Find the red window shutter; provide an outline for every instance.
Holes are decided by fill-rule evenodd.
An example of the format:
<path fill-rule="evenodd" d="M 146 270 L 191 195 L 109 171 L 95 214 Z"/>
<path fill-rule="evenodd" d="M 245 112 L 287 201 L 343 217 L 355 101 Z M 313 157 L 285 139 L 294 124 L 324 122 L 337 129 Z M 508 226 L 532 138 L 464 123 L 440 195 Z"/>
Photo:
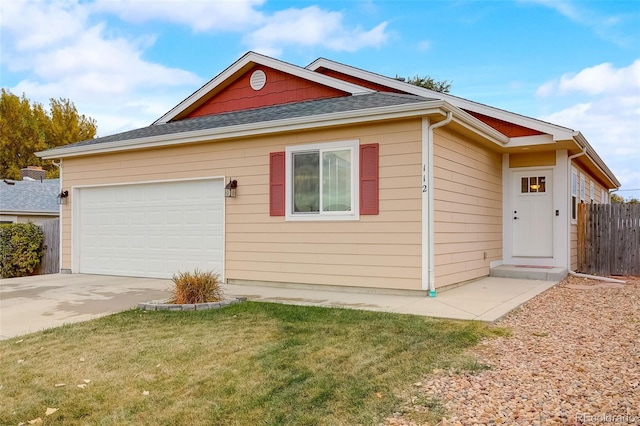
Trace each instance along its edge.
<path fill-rule="evenodd" d="M 379 215 L 379 144 L 365 144 L 360 146 L 360 215 Z"/>
<path fill-rule="evenodd" d="M 285 152 L 275 152 L 270 154 L 270 179 L 269 183 L 270 191 L 270 216 L 285 216 Z"/>

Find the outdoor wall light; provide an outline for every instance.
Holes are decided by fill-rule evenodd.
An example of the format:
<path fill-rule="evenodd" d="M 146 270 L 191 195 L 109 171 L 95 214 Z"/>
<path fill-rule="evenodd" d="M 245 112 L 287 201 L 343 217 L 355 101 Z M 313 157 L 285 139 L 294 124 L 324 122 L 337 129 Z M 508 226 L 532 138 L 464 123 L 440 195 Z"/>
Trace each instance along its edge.
<path fill-rule="evenodd" d="M 64 190 L 60 192 L 57 197 L 58 199 L 58 204 L 66 204 L 69 194 L 67 190 Z"/>
<path fill-rule="evenodd" d="M 230 179 L 228 183 L 225 187 L 225 196 L 229 198 L 236 198 L 237 180 L 232 180 Z"/>

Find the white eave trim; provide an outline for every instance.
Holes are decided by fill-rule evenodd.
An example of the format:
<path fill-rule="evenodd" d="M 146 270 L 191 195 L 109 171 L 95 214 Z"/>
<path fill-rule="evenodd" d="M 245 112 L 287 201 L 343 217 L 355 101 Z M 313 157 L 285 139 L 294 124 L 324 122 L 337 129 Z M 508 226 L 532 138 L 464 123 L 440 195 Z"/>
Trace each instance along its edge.
<path fill-rule="evenodd" d="M 587 149 L 587 156 L 600 171 L 604 175 L 609 179 L 611 184 L 616 188 L 620 188 L 621 184 L 618 180 L 613 173 L 599 156 L 581 132 L 578 131 L 573 134 L 573 139 L 581 148 L 586 147 Z"/>
<path fill-rule="evenodd" d="M 511 137 L 509 142 L 505 147 L 520 147 L 551 144 L 555 143 L 553 136 L 549 134 L 541 134 L 543 135 L 538 135 L 515 137 Z"/>
<path fill-rule="evenodd" d="M 51 211 L 46 211 L 40 210 L 36 211 L 32 210 L 0 210 L 0 215 L 22 216 L 26 215 L 33 216 L 59 216 L 59 210 Z"/>
<path fill-rule="evenodd" d="M 444 100 L 457 107 L 526 127 L 534 130 L 553 135 L 554 140 L 562 140 L 571 139 L 574 130 L 536 119 L 500 109 L 451 95 L 430 90 L 374 73 L 339 63 L 323 58 L 319 58 L 305 68 L 314 71 L 322 67 L 388 87 L 408 93 L 416 95 Z"/>
<path fill-rule="evenodd" d="M 262 65 L 326 86 L 354 95 L 369 93 L 373 93 L 374 91 L 361 86 L 338 79 L 327 76 L 278 60 L 253 52 L 249 52 L 192 94 L 175 107 L 152 124 L 162 124 L 170 121 L 195 103 L 204 96 L 238 72 L 252 63 L 258 65 Z"/>
<path fill-rule="evenodd" d="M 375 121 L 430 115 L 440 115 L 445 116 L 448 111 L 452 111 L 456 122 L 472 130 L 502 147 L 508 142 L 508 138 L 489 126 L 465 112 L 443 101 L 436 100 L 415 103 L 311 116 L 240 125 L 155 136 L 151 137 L 77 146 L 62 147 L 35 153 L 39 157 L 45 159 L 52 159 L 147 148 L 220 140 L 290 131 L 302 130 L 348 124 L 363 123 Z"/>

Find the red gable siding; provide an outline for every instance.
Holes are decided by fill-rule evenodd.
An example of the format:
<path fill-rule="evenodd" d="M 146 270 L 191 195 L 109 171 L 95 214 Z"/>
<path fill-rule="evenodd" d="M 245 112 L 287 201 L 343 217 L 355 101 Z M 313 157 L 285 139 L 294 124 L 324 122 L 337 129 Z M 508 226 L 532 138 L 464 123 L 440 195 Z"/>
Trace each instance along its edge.
<path fill-rule="evenodd" d="M 407 93 L 402 91 L 398 90 L 362 79 L 345 74 L 332 70 L 321 67 L 316 70 L 316 72 L 344 81 L 355 84 L 380 92 L 403 93 Z"/>
<path fill-rule="evenodd" d="M 515 124 L 511 123 L 471 111 L 464 110 L 476 118 L 495 129 L 506 136 L 511 137 L 516 137 L 540 135 L 545 134 L 539 131 Z"/>
<path fill-rule="evenodd" d="M 209 115 L 288 103 L 344 96 L 348 95 L 347 93 L 264 66 L 258 65 L 249 70 L 220 92 L 214 95 L 203 104 L 189 114 L 187 118 Z M 257 91 L 250 87 L 250 80 L 252 73 L 257 70 L 262 70 L 266 75 L 266 83 L 264 87 Z"/>

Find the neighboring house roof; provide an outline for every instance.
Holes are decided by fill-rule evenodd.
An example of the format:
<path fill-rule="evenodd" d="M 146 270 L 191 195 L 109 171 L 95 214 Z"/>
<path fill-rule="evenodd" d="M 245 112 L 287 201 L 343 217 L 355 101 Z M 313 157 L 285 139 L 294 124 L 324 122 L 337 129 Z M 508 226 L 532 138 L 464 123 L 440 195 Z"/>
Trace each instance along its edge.
<path fill-rule="evenodd" d="M 584 150 L 589 163 L 610 188 L 620 187 L 620 183 L 593 149 L 581 133 L 567 128 L 446 94 L 433 91 L 380 75 L 321 58 L 304 68 L 255 53 L 249 52 L 148 127 L 68 145 L 37 153 L 42 158 L 51 159 L 90 154 L 214 140 L 312 128 L 324 126 L 421 115 L 430 117 L 435 123 L 449 113 L 453 116 L 452 125 L 472 130 L 482 138 L 496 144 L 502 152 L 519 152 L 523 149 L 566 149 L 572 154 Z M 207 113 L 209 105 L 225 93 L 238 92 L 237 82 L 247 82 L 248 76 L 263 67 L 291 77 L 291 85 L 298 84 L 299 96 L 273 96 L 279 99 L 275 105 L 266 103 L 265 97 L 249 91 L 234 99 L 228 110 Z M 315 87 L 330 90 L 313 100 L 308 100 L 309 94 L 300 88 L 300 81 L 310 82 Z"/>
<path fill-rule="evenodd" d="M 56 215 L 59 214 L 59 206 L 57 200 L 57 196 L 60 190 L 60 186 L 59 179 L 46 179 L 42 181 L 31 181 L 29 180 L 17 181 L 8 180 L 0 181 L 0 214 L 6 214 Z"/>

